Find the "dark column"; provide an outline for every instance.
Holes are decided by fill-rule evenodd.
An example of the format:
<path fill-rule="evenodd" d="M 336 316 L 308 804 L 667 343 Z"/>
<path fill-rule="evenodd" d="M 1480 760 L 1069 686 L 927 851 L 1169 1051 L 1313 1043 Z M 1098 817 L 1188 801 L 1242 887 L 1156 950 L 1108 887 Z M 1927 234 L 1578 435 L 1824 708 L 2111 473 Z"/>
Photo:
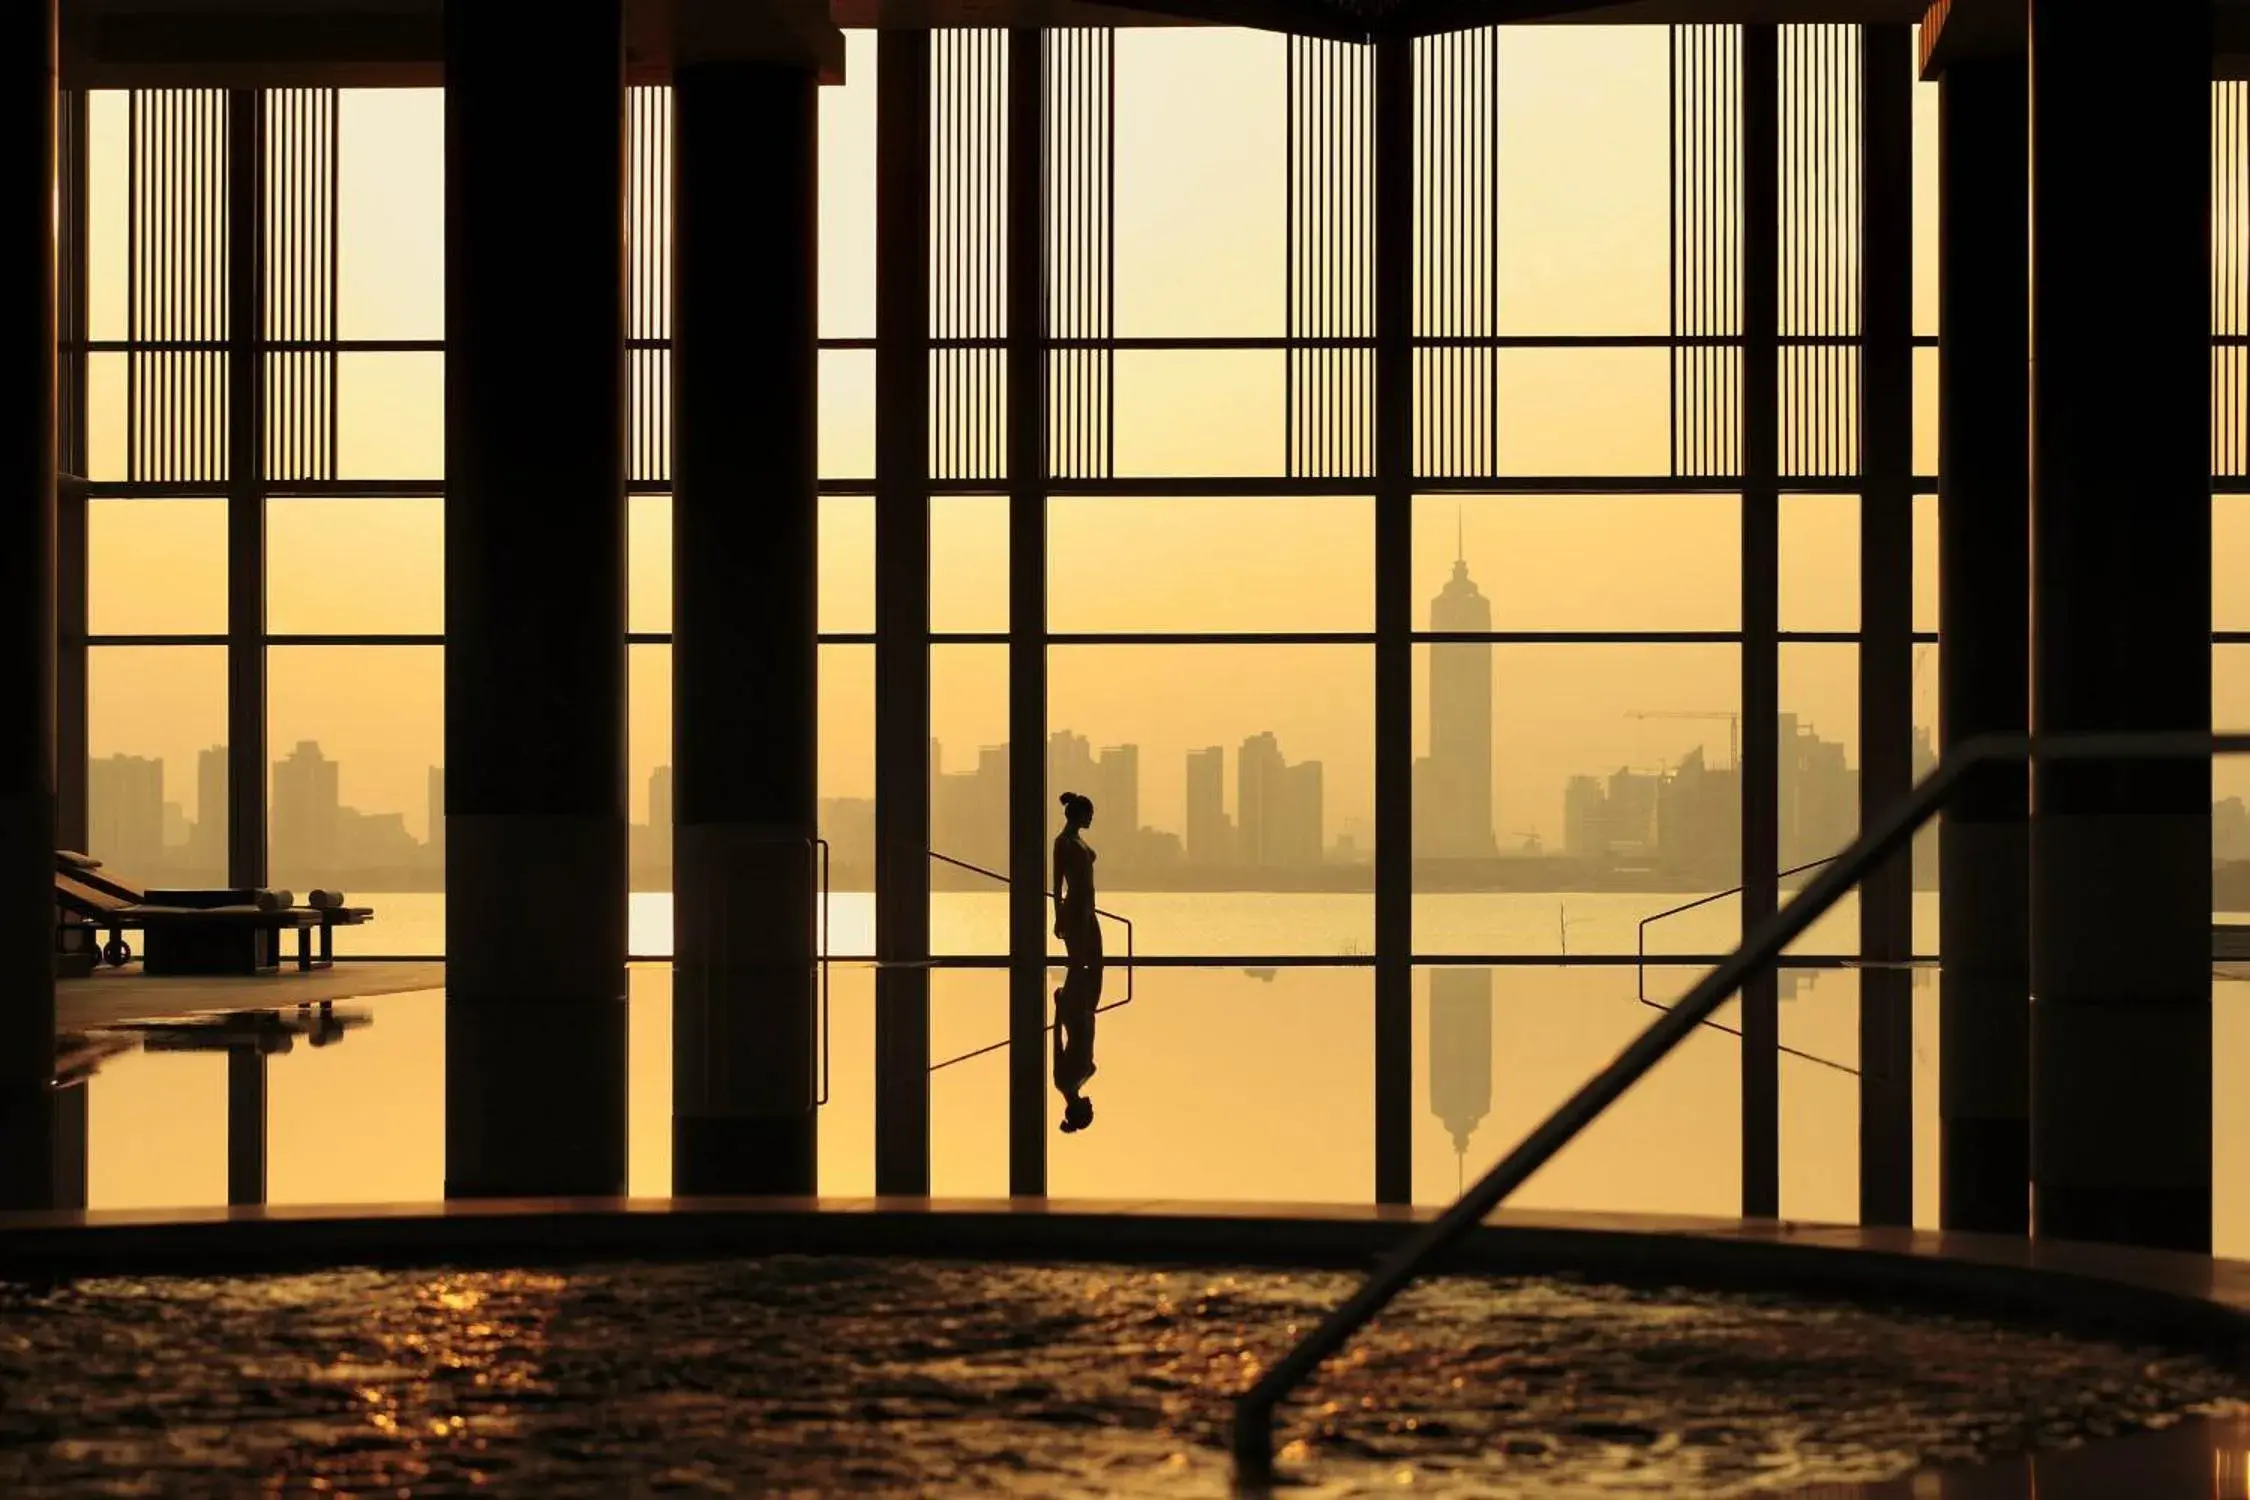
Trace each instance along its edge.
<path fill-rule="evenodd" d="M 7 384 L 18 393 L 5 404 L 9 435 L 0 453 L 0 675 L 0 997 L 0 1208 L 47 1208 L 53 1197 L 53 1120 L 50 1100 L 55 1032 L 53 850 L 55 826 L 55 510 L 56 410 L 55 233 L 56 19 L 54 0 L 26 0 L 9 8 L 0 40 L 0 139 L 10 143 L 0 201 L 14 204 L 0 247 L 10 294 L 0 301 L 0 343 L 17 374 Z"/>
<path fill-rule="evenodd" d="M 1742 392 L 1741 753 L 1741 919 L 1746 934 L 1778 908 L 1779 831 L 1778 816 L 1778 425 L 1779 85 L 1778 32 L 1772 24 L 1742 27 L 1741 208 Z M 1741 997 L 1741 1070 L 1742 1214 L 1773 1218 L 1779 1211 L 1778 985 L 1770 967 L 1746 982 Z"/>
<path fill-rule="evenodd" d="M 227 1150 L 228 1202 L 230 1206 L 262 1205 L 267 1200 L 268 1083 L 267 1056 L 256 1040 L 227 1047 Z"/>
<path fill-rule="evenodd" d="M 2138 7 L 2124 20 L 2072 0 L 2034 0 L 2030 8 L 2033 189 L 2033 725 L 2036 738 L 2094 731 L 2209 731 L 2211 725 L 2210 246 L 2209 4 Z M 2210 764 L 2202 760 L 2055 762 L 2034 765 L 2032 853 L 2032 1166 L 2038 1234 L 2206 1251 L 2211 1247 Z"/>
<path fill-rule="evenodd" d="M 2029 729 L 2029 187 L 2027 70 L 2022 56 L 1953 63 L 1942 78 L 1940 152 L 1940 723 L 1947 755 L 1981 734 L 2024 734 Z M 2021 1235 L 2029 1230 L 2029 772 L 2020 761 L 1982 766 L 1965 779 L 1944 814 L 1940 850 L 1941 1226 L 1948 1229 Z"/>
<path fill-rule="evenodd" d="M 1409 1203 L 1412 1198 L 1412 913 L 1413 909 L 1412 656 L 1413 423 L 1414 81 L 1412 38 L 1387 35 L 1375 43 L 1376 470 L 1375 523 L 1376 616 L 1375 679 L 1375 1190 L 1378 1203 Z"/>
<path fill-rule="evenodd" d="M 86 413 L 88 355 L 82 349 L 87 336 L 88 172 L 88 91 L 79 88 L 60 94 L 57 313 L 60 342 L 57 403 L 57 570 L 56 787 L 55 844 L 82 851 L 88 844 L 89 538 Z M 66 1128 L 70 1114 L 67 1091 L 58 1096 L 58 1131 Z M 82 1102 L 75 1115 L 83 1120 Z"/>
<path fill-rule="evenodd" d="M 680 65 L 674 73 L 673 326 L 675 916 L 674 1069 L 674 1192 L 812 1194 L 817 1190 L 816 836 L 817 762 L 817 82 L 810 70 L 781 63 L 716 61 Z"/>
<path fill-rule="evenodd" d="M 261 888 L 269 879 L 267 680 L 265 590 L 266 555 L 264 471 L 265 362 L 262 346 L 267 257 L 264 214 L 265 110 L 262 90 L 237 88 L 228 93 L 229 404 L 228 573 L 228 735 L 227 884 Z"/>
<path fill-rule="evenodd" d="M 447 389 L 446 664 L 448 951 L 446 1135 L 448 1196 L 621 1194 L 626 1180 L 625 516 L 622 419 L 624 90 L 620 0 L 557 0 L 530 26 L 513 6 L 456 4 L 446 8 Z"/>
<path fill-rule="evenodd" d="M 89 1099 L 88 1090 L 83 1081 L 74 1086 L 54 1091 L 52 1152 L 53 1172 L 52 1208 L 81 1210 L 87 1207 Z"/>
<path fill-rule="evenodd" d="M 1860 827 L 1869 827 L 1909 794 L 1913 781 L 1912 204 L 1912 31 L 1906 25 L 1868 25 L 1862 30 L 1861 427 Z M 1865 1225 L 1913 1224 L 1913 1021 L 1912 984 L 1912 856 L 1903 850 L 1860 883 L 1860 945 L 1860 1218 Z"/>
<path fill-rule="evenodd" d="M 1045 783 L 1047 496 L 1045 121 L 1044 32 L 1020 26 L 1009 35 L 1007 218 L 1008 254 L 1007 351 L 1010 526 L 1009 743 L 1021 749 L 1010 755 L 1009 820 L 1010 873 L 1009 1130 L 1010 1194 L 1022 1196 L 1046 1193 L 1048 1049 L 1044 1037 L 1049 1002 L 1046 957 L 1052 923 L 1048 898 L 1047 833 L 1057 823 Z"/>
<path fill-rule="evenodd" d="M 882 30 L 878 56 L 877 238 L 876 755 L 876 1189 L 883 1194 L 926 1195 L 929 1189 L 929 630 L 929 328 L 931 39 L 928 30 Z"/>

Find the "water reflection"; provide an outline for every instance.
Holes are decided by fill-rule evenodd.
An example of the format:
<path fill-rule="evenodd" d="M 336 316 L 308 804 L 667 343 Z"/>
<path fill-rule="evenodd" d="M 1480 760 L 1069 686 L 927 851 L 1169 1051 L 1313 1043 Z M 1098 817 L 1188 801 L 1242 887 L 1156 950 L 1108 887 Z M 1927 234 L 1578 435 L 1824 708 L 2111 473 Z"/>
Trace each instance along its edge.
<path fill-rule="evenodd" d="M 1053 1033 L 1052 1079 L 1065 1104 L 1061 1130 L 1072 1134 L 1090 1126 L 1094 1117 L 1094 1103 L 1082 1090 L 1095 1073 L 1094 1044 L 1096 1017 L 1099 1011 L 1105 970 L 1098 941 L 1085 961 L 1073 961 L 1067 969 L 1063 985 L 1054 992 L 1056 1018 Z"/>
<path fill-rule="evenodd" d="M 1374 974 L 1367 967 L 1227 964 L 1138 967 L 1131 1006 L 1125 974 L 1104 975 L 1096 1073 L 1075 1079 L 1099 1104 L 1099 1127 L 1050 1138 L 1048 1189 L 1058 1197 L 1367 1203 L 1374 1187 Z M 87 1027 L 61 1041 L 66 1101 L 86 1110 L 84 1180 L 91 1208 L 163 1208 L 227 1203 L 235 1043 L 266 1072 L 267 1201 L 277 1203 L 431 1202 L 444 1194 L 445 995 L 433 989 L 358 1002 L 342 1043 L 311 1044 L 321 1019 L 283 1014 L 291 1050 L 279 1051 L 275 1022 L 217 1018 L 160 1035 Z M 1430 966 L 1417 971 L 1412 1066 L 1414 1197 L 1423 1204 L 1446 1202 L 1648 1024 L 1632 966 Z M 1732 1215 L 1740 1198 L 1740 1041 L 1706 1027 L 1524 1187 L 1522 1207 Z M 1008 973 L 997 968 L 941 969 L 932 975 L 930 1061 L 981 1054 L 932 1075 L 932 1184 L 943 1197 L 1007 1194 L 1007 1061 Z M 1857 1078 L 1793 1054 L 1781 1060 L 1783 1212 L 1795 1219 L 1849 1221 L 1857 1214 Z M 818 1120 L 820 1190 L 845 1197 L 873 1191 L 874 969 L 840 964 L 833 973 L 832 1093 Z M 630 1192 L 650 1197 L 671 1191 L 671 972 L 646 964 L 630 971 Z M 2215 1236 L 2221 1255 L 2250 1254 L 2250 1091 L 2237 1088 L 2232 1063 L 2250 1050 L 2250 983 L 2215 985 Z M 1857 1065 L 1857 974 L 1809 970 L 1781 1014 L 1783 1044 L 1840 1064 Z M 1934 1220 L 1938 1037 L 1935 977 L 1916 990 L 1915 1134 L 1922 1220 Z M 1648 997 L 1669 1004 L 1699 975 L 1696 967 L 1669 963 L 1648 972 Z M 1041 1061 L 1063 1060 L 1057 1090 L 1081 1065 L 1078 1038 L 1061 1026 Z M 1047 986 L 1066 990 L 1057 1020 L 1082 1003 L 1059 964 Z"/>

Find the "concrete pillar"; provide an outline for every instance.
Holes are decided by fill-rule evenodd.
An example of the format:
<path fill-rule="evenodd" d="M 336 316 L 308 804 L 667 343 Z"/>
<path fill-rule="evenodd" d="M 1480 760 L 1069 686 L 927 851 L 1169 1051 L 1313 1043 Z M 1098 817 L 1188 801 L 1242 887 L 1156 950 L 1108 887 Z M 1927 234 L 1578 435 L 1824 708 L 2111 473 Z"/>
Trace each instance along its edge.
<path fill-rule="evenodd" d="M 1779 904 L 1779 431 L 1779 271 L 1780 239 L 1779 34 L 1774 24 L 1745 25 L 1741 39 L 1742 386 L 1741 757 L 1741 919 L 1745 935 L 1773 915 Z M 1777 970 L 1768 967 L 1745 982 L 1741 997 L 1741 1204 L 1744 1217 L 1778 1217 L 1780 1160 L 1779 1025 Z"/>
<path fill-rule="evenodd" d="M 445 10 L 447 383 L 446 672 L 448 947 L 446 1137 L 448 1197 L 622 1193 L 626 1178 L 625 506 L 623 477 L 624 95 L 621 0 L 555 0 L 531 21 L 514 6 L 456 3 Z"/>
<path fill-rule="evenodd" d="M 1945 754 L 1984 734 L 2023 734 L 2029 729 L 2029 187 L 2027 71 L 2021 55 L 1952 63 L 1942 77 L 1940 145 L 1940 721 Z M 1940 950 L 1943 960 L 1940 1006 L 1941 1226 L 1953 1230 L 2023 1235 L 2029 1229 L 2029 771 L 2022 763 L 1992 763 L 1972 773 L 1945 811 L 1941 847 Z"/>
<path fill-rule="evenodd" d="M 930 714 L 929 331 L 931 32 L 894 28 L 879 33 L 877 182 L 876 687 L 876 874 L 875 1185 L 881 1195 L 926 1195 L 929 1191 Z"/>
<path fill-rule="evenodd" d="M 2030 11 L 2033 207 L 2033 724 L 2036 738 L 2096 731 L 2208 731 L 2211 724 L 2209 4 L 2189 1 L 2119 14 L 2071 0 L 2033 0 Z M 2200 760 L 2045 763 L 2034 765 L 2032 849 L 2032 1170 L 2038 1234 L 2209 1251 L 2211 1223 L 2210 764 Z"/>
<path fill-rule="evenodd" d="M 55 814 L 56 405 L 55 241 L 56 11 L 54 0 L 24 0 L 7 8 L 0 51 L 0 139 L 9 143 L 0 202 L 15 205 L 0 232 L 0 261 L 9 295 L 0 300 L 0 351 L 17 374 L 10 381 L 0 472 L 0 998 L 0 1209 L 48 1207 L 53 1197 L 53 1114 L 50 1103 L 55 1031 L 53 858 Z"/>
<path fill-rule="evenodd" d="M 773 62 L 706 61 L 675 70 L 673 236 L 675 945 L 673 1190 L 680 1194 L 813 1194 L 817 1188 L 817 647 L 816 80 L 810 69 Z"/>
<path fill-rule="evenodd" d="M 1412 579 L 1414 428 L 1413 277 L 1415 206 L 1413 41 L 1406 35 L 1388 35 L 1375 42 L 1374 124 L 1375 194 L 1375 660 L 1375 1196 L 1378 1203 L 1412 1202 L 1413 800 Z"/>
<path fill-rule="evenodd" d="M 1870 827 L 1909 793 L 1913 782 L 1912 199 L 1912 33 L 1907 25 L 1869 25 L 1862 32 L 1861 380 L 1861 635 L 1859 651 L 1860 827 Z M 1903 966 L 1912 953 L 1912 859 L 1902 851 L 1860 883 L 1860 975 L 1860 1220 L 1867 1225 L 1911 1226 L 1914 1210 L 1912 973 Z"/>
<path fill-rule="evenodd" d="M 1027 748 L 1011 756 L 1009 784 L 1009 1195 L 1042 1197 L 1047 1191 L 1048 951 L 1052 920 L 1048 845 L 1055 822 L 1042 747 L 1047 740 L 1047 360 L 1047 160 L 1045 32 L 1036 26 L 1010 29 L 1007 152 L 1007 405 L 1009 501 L 1009 744 Z"/>

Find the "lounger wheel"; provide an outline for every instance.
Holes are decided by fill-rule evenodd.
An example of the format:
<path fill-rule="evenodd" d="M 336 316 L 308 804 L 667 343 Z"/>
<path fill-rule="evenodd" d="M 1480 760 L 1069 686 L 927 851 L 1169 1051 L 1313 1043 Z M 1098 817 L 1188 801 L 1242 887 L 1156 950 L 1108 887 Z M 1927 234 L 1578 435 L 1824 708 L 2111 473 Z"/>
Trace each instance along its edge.
<path fill-rule="evenodd" d="M 103 946 L 101 952 L 104 962 L 111 967 L 124 967 L 132 958 L 132 950 L 121 936 L 112 936 Z"/>

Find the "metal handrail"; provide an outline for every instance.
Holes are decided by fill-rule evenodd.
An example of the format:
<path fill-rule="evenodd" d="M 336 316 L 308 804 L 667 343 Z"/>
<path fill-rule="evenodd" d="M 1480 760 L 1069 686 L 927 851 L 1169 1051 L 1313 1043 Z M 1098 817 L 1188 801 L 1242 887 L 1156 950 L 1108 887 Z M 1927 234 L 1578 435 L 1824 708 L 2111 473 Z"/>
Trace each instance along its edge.
<path fill-rule="evenodd" d="M 1264 1484 L 1273 1478 L 1272 1420 L 1277 1405 L 1423 1272 L 1430 1261 L 1457 1243 L 1666 1056 L 1872 870 L 1903 847 L 1951 798 L 1969 771 L 1989 762 L 2183 759 L 2250 753 L 2250 734 L 2162 733 L 2092 733 L 2034 739 L 2021 735 L 1982 735 L 1949 753 L 1925 780 L 1881 817 L 1684 996 L 1572 1095 L 1441 1214 L 1378 1264 L 1358 1290 L 1285 1354 L 1236 1402 L 1232 1438 L 1237 1481 Z"/>
<path fill-rule="evenodd" d="M 1095 907 L 1096 918 L 1115 921 L 1125 928 L 1127 947 L 1125 959 L 1127 991 L 1123 999 L 1096 1008 L 1094 1014 L 1098 1015 L 1131 1004 L 1134 997 L 1134 925 L 1129 918 Z M 1012 887 L 1012 880 L 1008 875 L 929 849 L 928 856 L 934 860 Z M 930 1065 L 929 1069 L 932 1073 L 1012 1045 L 1012 1038 L 1005 1039 Z M 1055 1031 L 1057 1023 L 1049 1022 L 1042 1034 Z M 1052 890 L 1043 893 L 1049 899 L 1057 899 Z"/>
<path fill-rule="evenodd" d="M 1648 997 L 1645 986 L 1646 959 L 1646 931 L 1651 924 L 1743 893 L 1746 887 L 1739 885 L 1642 917 L 1637 926 L 1636 953 L 1636 981 L 1637 999 L 1642 1006 L 1665 1012 L 1673 1008 Z M 1777 1042 L 1777 1051 L 1855 1077 L 1860 1076 L 1860 1069 Z M 1776 881 L 1832 864 L 1841 856 L 1831 856 L 1777 872 Z M 1742 1034 L 1740 1029 L 1710 1018 L 1701 1024 L 1721 1033 L 1739 1038 Z"/>

